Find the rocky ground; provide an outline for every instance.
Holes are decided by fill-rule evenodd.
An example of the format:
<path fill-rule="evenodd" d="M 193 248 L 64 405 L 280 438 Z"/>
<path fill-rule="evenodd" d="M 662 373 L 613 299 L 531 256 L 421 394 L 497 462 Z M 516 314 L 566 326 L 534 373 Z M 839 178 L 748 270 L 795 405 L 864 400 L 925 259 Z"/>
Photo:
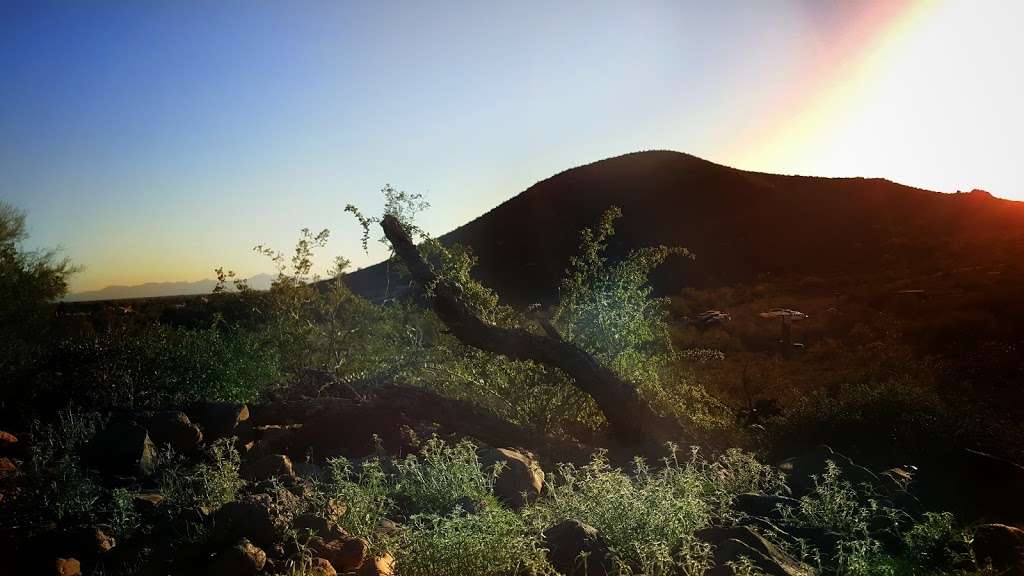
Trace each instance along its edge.
<path fill-rule="evenodd" d="M 493 486 L 494 497 L 507 509 L 516 510 L 547 496 L 546 479 L 557 462 L 585 462 L 593 447 L 535 435 L 456 402 L 419 389 L 390 386 L 365 395 L 352 391 L 344 397 L 254 405 L 204 404 L 173 411 L 112 414 L 86 448 L 84 460 L 106 486 L 123 488 L 138 519 L 152 527 L 124 541 L 113 538 L 110 526 L 94 525 L 9 526 L 2 536 L 2 574 L 201 574 L 243 576 L 259 574 L 380 575 L 394 572 L 394 558 L 375 550 L 366 539 L 348 534 L 325 515 L 303 512 L 290 501 L 308 497 L 311 483 L 324 474 L 324 459 L 339 455 L 355 461 L 379 453 L 399 455 L 417 451 L 419 439 L 435 436 L 451 440 L 472 439 L 482 465 L 502 464 Z M 834 551 L 837 535 L 825 529 L 792 523 L 792 515 L 831 463 L 853 484 L 869 487 L 877 503 L 907 512 L 910 519 L 929 509 L 951 509 L 973 527 L 973 538 L 964 554 L 995 573 L 1024 574 L 1024 475 L 1023 467 L 976 452 L 953 453 L 944 468 L 919 470 L 909 466 L 882 471 L 869 470 L 824 446 L 776 464 L 787 480 L 784 494 L 737 494 L 732 503 L 740 521 L 699 530 L 695 537 L 713 550 L 713 574 L 759 573 L 792 576 L 816 574 L 818 570 L 791 552 L 810 543 L 816 550 Z M 152 478 L 162 451 L 169 447 L 188 462 L 202 460 L 205 448 L 229 438 L 241 455 L 240 475 L 244 483 L 236 498 L 215 508 L 199 507 L 166 514 L 165 498 Z M 558 573 L 596 575 L 615 573 L 616 554 L 598 530 L 570 517 L 543 531 L 546 559 Z M 26 487 L 23 471 L 33 442 L 45 441 L 25 433 L 0 432 L 0 497 L 9 503 Z M 896 552 L 900 547 L 901 517 L 871 526 L 873 539 Z M 400 531 L 406 518 L 400 516 L 378 523 L 381 534 Z M 199 526 L 206 536 L 191 542 L 186 533 Z M 344 514 L 346 502 L 327 502 L 337 515 Z M 297 547 L 295 534 L 304 534 L 302 550 Z M 477 503 L 469 502 L 463 508 L 471 515 Z"/>

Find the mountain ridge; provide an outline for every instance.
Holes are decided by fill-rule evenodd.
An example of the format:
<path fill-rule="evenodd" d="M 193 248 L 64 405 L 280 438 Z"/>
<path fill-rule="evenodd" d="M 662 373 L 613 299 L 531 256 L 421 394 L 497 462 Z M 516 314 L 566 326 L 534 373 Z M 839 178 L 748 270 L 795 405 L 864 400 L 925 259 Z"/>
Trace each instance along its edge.
<path fill-rule="evenodd" d="M 542 180 L 475 219 L 441 236 L 441 242 L 468 245 L 479 260 L 476 276 L 514 305 L 550 301 L 577 245 L 580 229 L 595 225 L 603 211 L 614 204 L 624 211 L 608 253 L 614 259 L 639 246 L 662 244 L 686 246 L 696 254 L 694 262 L 669 261 L 652 280 L 659 293 L 673 293 L 685 286 L 707 286 L 749 281 L 763 274 L 821 274 L 878 268 L 921 267 L 936 264 L 935 259 L 988 257 L 995 250 L 1024 255 L 1024 203 L 995 198 L 986 192 L 940 193 L 900 184 L 881 178 L 783 175 L 740 170 L 679 152 L 661 150 L 628 153 L 565 170 Z M 384 266 L 377 264 L 347 275 L 346 282 L 357 293 L 377 300 L 387 296 Z"/>
<path fill-rule="evenodd" d="M 69 294 L 63 299 L 67 302 L 84 302 L 89 301 L 112 300 L 205 294 L 211 293 L 218 282 L 214 279 L 203 279 L 195 281 L 183 281 L 149 282 L 133 285 L 112 285 L 96 290 L 82 291 Z M 271 274 L 261 273 L 252 276 L 246 279 L 250 287 L 257 290 L 268 290 L 275 276 Z"/>

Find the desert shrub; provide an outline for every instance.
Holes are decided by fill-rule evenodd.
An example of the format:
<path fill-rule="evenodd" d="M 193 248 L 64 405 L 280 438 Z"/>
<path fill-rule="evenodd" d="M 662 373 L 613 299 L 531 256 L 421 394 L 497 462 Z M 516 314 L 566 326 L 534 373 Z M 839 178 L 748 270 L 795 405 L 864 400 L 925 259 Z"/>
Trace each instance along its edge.
<path fill-rule="evenodd" d="M 394 461 L 395 475 L 395 497 L 404 509 L 423 514 L 443 515 L 479 502 L 494 504 L 492 492 L 494 474 L 483 470 L 477 456 L 476 447 L 470 442 L 465 440 L 450 445 L 435 437 L 426 441 L 419 454 L 410 454 L 403 459 Z"/>
<path fill-rule="evenodd" d="M 61 258 L 55 250 L 27 250 L 22 245 L 27 236 L 24 213 L 0 200 L 0 408 L 15 401 L 14 396 L 24 391 L 24 378 L 32 372 L 35 359 L 46 347 L 51 337 L 52 304 L 66 293 L 68 279 L 76 270 L 66 258 Z"/>
<path fill-rule="evenodd" d="M 819 390 L 805 393 L 773 431 L 775 443 L 781 449 L 792 450 L 804 447 L 809 438 L 815 443 L 825 443 L 861 462 L 879 466 L 893 465 L 909 454 L 921 454 L 928 447 L 951 442 L 968 431 L 967 422 L 932 389 L 907 377 L 884 382 L 870 381 L 853 382 L 829 391 Z"/>
<path fill-rule="evenodd" d="M 968 542 L 970 537 L 965 530 L 957 526 L 954 516 L 947 512 L 942 513 L 926 512 L 921 520 L 903 535 L 908 557 L 919 565 L 937 568 L 944 566 L 971 564 Z"/>
<path fill-rule="evenodd" d="M 339 457 L 328 460 L 324 477 L 314 481 L 313 489 L 307 499 L 311 511 L 335 523 L 350 534 L 367 539 L 373 552 L 380 552 L 388 544 L 377 537 L 377 529 L 381 523 L 394 508 L 393 480 L 385 474 L 381 461 L 375 457 L 365 460 L 356 468 L 348 459 Z M 344 505 L 344 510 L 339 516 L 333 516 L 339 502 Z"/>
<path fill-rule="evenodd" d="M 197 401 L 247 402 L 260 398 L 276 384 L 278 377 L 278 357 L 254 334 L 238 331 L 224 331 L 213 328 L 193 330 L 155 325 L 148 325 L 137 330 L 109 332 L 90 338 L 64 341 L 58 344 L 41 367 L 36 379 L 45 387 L 42 396 L 51 395 L 83 406 L 113 408 L 157 408 Z"/>
<path fill-rule="evenodd" d="M 52 422 L 44 424 L 37 421 L 33 424 L 31 452 L 24 469 L 23 490 L 15 494 L 12 508 L 15 513 L 4 518 L 16 525 L 20 520 L 30 525 L 41 525 L 49 521 L 74 523 L 95 520 L 101 513 L 100 503 L 104 492 L 97 478 L 83 466 L 82 454 L 101 424 L 100 415 L 92 413 L 78 413 L 62 409 Z"/>
<path fill-rule="evenodd" d="M 703 497 L 705 477 L 685 463 L 669 462 L 662 470 L 654 472 L 638 459 L 633 475 L 612 467 L 603 453 L 598 453 L 591 462 L 581 467 L 562 465 L 550 487 L 550 496 L 536 504 L 531 513 L 534 522 L 543 528 L 566 518 L 573 518 L 595 527 L 615 550 L 620 562 L 618 569 L 621 574 L 639 573 L 654 576 L 674 573 L 682 566 L 701 565 L 706 559 L 706 553 L 694 539 L 693 532 L 709 524 L 713 509 Z"/>
<path fill-rule="evenodd" d="M 499 508 L 489 508 L 478 514 L 424 515 L 414 516 L 405 530 L 399 535 L 395 553 L 396 571 L 404 576 L 460 576 L 471 574 L 483 576 L 515 574 L 534 575 L 555 574 L 546 561 L 536 535 L 529 530 L 519 515 Z"/>
<path fill-rule="evenodd" d="M 231 439 L 220 439 L 207 447 L 204 460 L 191 466 L 182 458 L 169 450 L 161 454 L 157 479 L 161 494 L 176 507 L 189 509 L 199 507 L 216 508 L 234 499 L 245 482 L 239 477 L 240 456 Z"/>

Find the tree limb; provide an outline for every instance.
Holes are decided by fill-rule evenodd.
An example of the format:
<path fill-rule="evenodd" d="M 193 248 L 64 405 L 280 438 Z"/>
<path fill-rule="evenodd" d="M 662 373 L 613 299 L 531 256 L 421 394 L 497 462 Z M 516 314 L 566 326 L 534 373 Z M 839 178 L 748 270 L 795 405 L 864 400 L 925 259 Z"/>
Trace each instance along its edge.
<path fill-rule="evenodd" d="M 414 279 L 422 286 L 434 286 L 431 301 L 434 311 L 455 337 L 465 344 L 485 351 L 499 354 L 515 360 L 529 360 L 560 369 L 571 377 L 575 386 L 593 398 L 605 416 L 614 434 L 623 441 L 638 442 L 679 439 L 682 431 L 676 422 L 657 415 L 640 395 L 635 387 L 581 348 L 559 337 L 555 339 L 546 326 L 547 337 L 517 328 L 505 328 L 486 323 L 468 307 L 461 297 L 461 287 L 449 281 L 439 279 L 417 249 L 409 235 L 396 218 L 389 215 L 383 218 L 381 225 L 397 256 L 405 263 Z"/>

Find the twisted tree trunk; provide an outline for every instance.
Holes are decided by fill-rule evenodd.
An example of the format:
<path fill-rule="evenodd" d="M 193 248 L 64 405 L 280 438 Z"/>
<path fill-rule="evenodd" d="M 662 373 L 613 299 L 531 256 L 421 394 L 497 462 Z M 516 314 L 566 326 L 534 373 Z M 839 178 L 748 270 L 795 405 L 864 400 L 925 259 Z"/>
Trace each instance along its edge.
<path fill-rule="evenodd" d="M 657 415 L 633 386 L 581 348 L 561 338 L 551 326 L 545 326 L 546 335 L 538 335 L 519 328 L 504 328 L 486 323 L 469 308 L 461 298 L 461 288 L 456 284 L 439 279 L 417 249 L 409 235 L 396 218 L 385 215 L 381 225 L 396 254 L 408 267 L 414 280 L 423 286 L 434 285 L 431 303 L 435 312 L 455 337 L 465 344 L 489 352 L 500 354 L 515 360 L 529 360 L 560 369 L 572 378 L 574 385 L 594 399 L 609 423 L 614 434 L 621 440 L 629 442 L 663 441 L 681 438 L 681 429 L 675 421 Z"/>

